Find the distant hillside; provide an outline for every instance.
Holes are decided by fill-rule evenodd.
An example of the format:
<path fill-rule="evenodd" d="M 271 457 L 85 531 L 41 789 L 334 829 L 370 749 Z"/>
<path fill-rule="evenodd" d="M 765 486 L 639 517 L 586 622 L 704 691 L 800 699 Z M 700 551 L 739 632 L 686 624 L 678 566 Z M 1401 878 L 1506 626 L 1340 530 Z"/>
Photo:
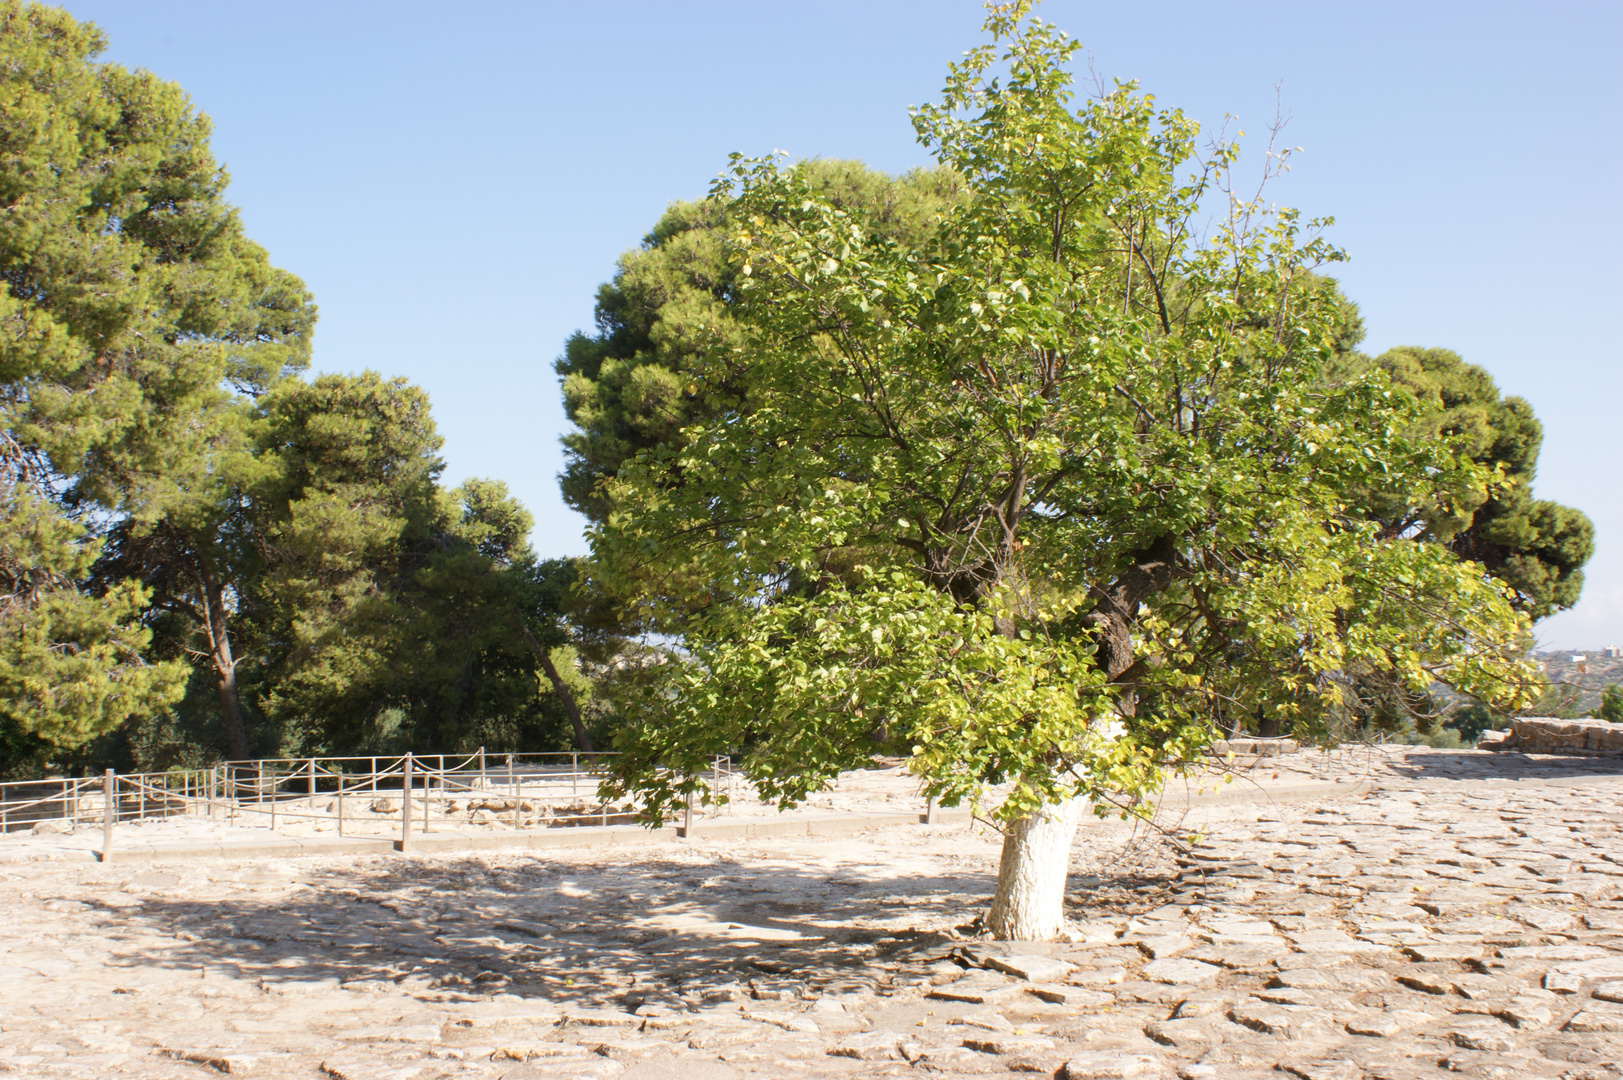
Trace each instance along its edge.
<path fill-rule="evenodd" d="M 1579 692 L 1574 708 L 1580 713 L 1587 712 L 1598 706 L 1602 690 L 1606 687 L 1623 681 L 1623 658 L 1607 658 L 1601 649 L 1590 651 L 1567 650 L 1559 651 L 1536 652 L 1532 655 L 1555 687 L 1570 687 Z M 1582 665 L 1573 663 L 1574 657 L 1584 657 Z"/>

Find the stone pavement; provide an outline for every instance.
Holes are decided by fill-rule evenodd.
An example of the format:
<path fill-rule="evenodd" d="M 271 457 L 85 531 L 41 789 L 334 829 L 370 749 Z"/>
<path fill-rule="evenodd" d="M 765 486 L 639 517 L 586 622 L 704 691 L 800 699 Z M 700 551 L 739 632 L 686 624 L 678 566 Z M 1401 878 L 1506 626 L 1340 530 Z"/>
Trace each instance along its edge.
<path fill-rule="evenodd" d="M 973 924 L 995 877 L 998 836 L 981 825 L 891 826 L 848 835 L 710 837 L 637 846 L 424 854 L 357 854 L 106 866 L 62 860 L 0 864 L 0 1072 L 29 1077 L 201 1077 L 231 1074 L 363 1080 L 964 1076 L 1024 1074 L 1082 1078 L 1380 1080 L 1456 1076 L 1617 1080 L 1623 1058 L 1623 761 L 1399 748 L 1390 752 L 1274 758 L 1225 791 L 1254 801 L 1194 801 L 1151 829 L 1114 820 L 1085 823 L 1073 856 L 1071 940 L 1014 949 L 979 939 Z M 1344 780 L 1344 797 L 1269 802 L 1266 795 L 1314 780 Z M 1168 840 L 1196 832 L 1194 848 Z"/>

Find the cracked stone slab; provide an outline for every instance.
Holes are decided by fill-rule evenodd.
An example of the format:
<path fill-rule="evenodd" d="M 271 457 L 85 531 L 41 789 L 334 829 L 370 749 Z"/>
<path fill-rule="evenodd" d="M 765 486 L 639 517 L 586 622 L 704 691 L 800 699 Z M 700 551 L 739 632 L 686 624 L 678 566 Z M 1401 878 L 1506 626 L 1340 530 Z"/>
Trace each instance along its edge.
<path fill-rule="evenodd" d="M 1495 1021 L 1486 1021 L 1456 1027 L 1448 1032 L 1448 1037 L 1453 1044 L 1467 1050 L 1501 1053 L 1514 1049 L 1520 1043 L 1514 1030 L 1502 1023 Z"/>
<path fill-rule="evenodd" d="M 1150 980 L 1171 985 L 1199 985 L 1213 981 L 1225 971 L 1222 967 L 1196 960 L 1179 957 L 1154 960 L 1143 968 L 1143 976 Z"/>
<path fill-rule="evenodd" d="M 322 1061 L 320 1071 L 333 1080 L 418 1080 L 428 1073 L 427 1063 L 393 1063 L 364 1059 L 331 1059 Z"/>
<path fill-rule="evenodd" d="M 1022 986 L 1003 975 L 985 971 L 975 971 L 953 982 L 931 989 L 925 996 L 929 999 L 943 1001 L 982 1004 L 1013 996 L 1021 992 Z"/>
<path fill-rule="evenodd" d="M 1229 1019 L 1236 1025 L 1277 1038 L 1295 1041 L 1324 1039 L 1331 1035 L 1327 1016 L 1312 1006 L 1282 1005 L 1251 999 L 1229 1010 Z"/>
<path fill-rule="evenodd" d="M 1065 1080 L 1134 1080 L 1154 1077 L 1162 1073 L 1160 1059 L 1145 1055 L 1104 1052 L 1083 1052 L 1069 1057 L 1060 1073 Z"/>
<path fill-rule="evenodd" d="M 962 1041 L 962 1045 L 970 1049 L 990 1054 L 1006 1056 L 1031 1054 L 1035 1052 L 1054 1049 L 1058 1044 L 1054 1039 L 1041 1036 L 996 1033 L 966 1037 Z"/>
<path fill-rule="evenodd" d="M 1344 1027 L 1350 1034 L 1366 1036 L 1389 1038 L 1402 1032 L 1426 1025 L 1437 1019 L 1434 1015 L 1417 1010 L 1393 1009 L 1350 1018 L 1344 1021 Z"/>
<path fill-rule="evenodd" d="M 285 1067 L 292 1055 L 287 1053 L 215 1049 L 171 1049 L 161 1051 L 165 1056 L 175 1060 L 207 1066 L 218 1072 L 230 1075 L 276 1076 L 281 1068 Z M 5 1065 L 5 1059 L 0 1057 L 0 1066 Z"/>
<path fill-rule="evenodd" d="M 1563 1027 L 1564 1031 L 1584 1033 L 1623 1033 L 1623 1005 L 1613 1004 L 1609 1002 L 1592 1002 L 1573 1015 Z"/>
<path fill-rule="evenodd" d="M 868 1032 L 847 1037 L 827 1047 L 826 1052 L 829 1056 L 843 1057 L 863 1061 L 905 1060 L 900 1048 L 905 1036 L 894 1032 Z"/>
<path fill-rule="evenodd" d="M 1623 954 L 1613 953 L 1597 958 L 1557 964 L 1551 969 L 1556 973 L 1574 976 L 1586 980 L 1623 978 Z"/>
<path fill-rule="evenodd" d="M 1166 1046 L 1178 1048 L 1201 1048 L 1223 1043 L 1223 1037 L 1209 1017 L 1191 1017 L 1165 1020 L 1153 1020 L 1144 1026 L 1144 1034 L 1153 1041 Z"/>
<path fill-rule="evenodd" d="M 1068 961 L 1044 955 L 1032 954 L 1006 954 L 994 952 L 980 953 L 980 961 L 983 966 L 1030 982 L 1043 983 L 1063 981 L 1077 966 Z"/>

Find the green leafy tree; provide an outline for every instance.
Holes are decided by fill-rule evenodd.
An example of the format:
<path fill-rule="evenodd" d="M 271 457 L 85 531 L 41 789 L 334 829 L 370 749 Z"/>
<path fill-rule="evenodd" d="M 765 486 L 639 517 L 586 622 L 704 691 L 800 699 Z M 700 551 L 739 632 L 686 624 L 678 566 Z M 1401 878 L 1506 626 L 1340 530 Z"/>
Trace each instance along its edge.
<path fill-rule="evenodd" d="M 1485 731 L 1496 729 L 1503 725 L 1503 718 L 1481 704 L 1470 704 L 1456 709 L 1447 722 L 1447 726 L 1457 731 L 1463 743 L 1474 744 Z"/>
<path fill-rule="evenodd" d="M 413 621 L 407 586 L 435 552 L 435 525 L 441 510 L 441 445 L 426 393 L 404 381 L 366 372 L 359 376 L 325 375 L 309 383 L 289 381 L 264 398 L 260 458 L 275 461 L 273 481 L 258 493 L 256 511 L 265 571 L 249 590 L 267 666 L 259 693 L 267 715 L 283 726 L 296 745 L 333 752 L 355 748 L 349 739 L 390 702 L 389 684 L 403 673 L 396 669 Z"/>
<path fill-rule="evenodd" d="M 44 547 L 62 558 L 50 572 L 59 601 L 86 564 L 69 548 L 100 543 L 96 528 L 112 522 L 134 533 L 166 523 L 187 532 L 203 529 L 242 445 L 236 400 L 303 364 L 314 312 L 298 279 L 270 267 L 263 251 L 244 237 L 234 210 L 221 200 L 226 178 L 208 152 L 209 125 L 174 84 L 94 60 L 106 43 L 98 30 L 50 7 L 12 2 L 0 5 L 0 199 L 8 209 L 0 223 L 0 318 L 10 328 L 0 343 L 0 423 L 5 435 L 9 500 L 32 499 L 7 513 L 9 522 L 42 522 L 43 513 L 62 515 Z M 113 622 L 104 621 L 106 649 L 96 645 L 94 619 L 76 619 L 62 648 L 102 671 L 84 681 L 81 693 L 108 692 L 108 707 L 76 710 L 97 722 L 54 724 L 30 708 L 29 716 L 75 741 L 132 716 L 151 714 L 173 698 L 180 669 L 165 663 L 140 676 L 139 624 L 129 622 L 146 599 L 135 572 L 122 577 L 96 576 Z M 55 639 L 38 617 L 12 622 L 14 632 Z M 24 665 L 42 654 L 23 647 L 13 655 Z M 16 595 L 43 602 L 48 593 L 27 588 Z"/>
<path fill-rule="evenodd" d="M 165 655 L 182 657 L 194 665 L 194 677 L 207 683 L 227 755 L 235 760 L 248 757 L 251 751 L 249 726 L 243 708 L 239 668 L 242 661 L 239 620 L 252 587 L 264 570 L 262 548 L 256 532 L 254 489 L 274 476 L 274 462 L 253 455 L 251 406 L 239 402 L 214 402 L 200 410 L 225 413 L 216 429 L 217 439 L 204 456 L 212 467 L 196 477 L 193 485 L 160 502 L 143 506 L 112 528 L 106 553 L 95 569 L 98 580 L 140 580 L 152 601 L 146 620 L 157 630 L 159 650 Z"/>
<path fill-rule="evenodd" d="M 528 543 L 532 517 L 499 481 L 471 480 L 448 494 L 451 508 L 438 522 L 437 549 L 412 583 L 419 614 L 413 621 L 416 639 L 411 655 L 442 657 L 443 674 L 427 678 L 420 663 L 413 675 L 414 698 L 434 697 L 432 707 L 413 706 L 420 714 L 456 717 L 456 732 L 442 728 L 434 734 L 437 745 L 467 748 L 477 745 L 523 750 L 595 749 L 588 727 L 593 721 L 581 701 L 591 697 L 591 686 L 576 667 L 581 639 L 568 612 L 575 607 L 575 560 L 537 560 Z M 555 732 L 554 710 L 567 727 L 567 736 Z"/>
<path fill-rule="evenodd" d="M 533 518 L 500 482 L 474 479 L 448 491 L 441 486 L 440 442 L 426 394 L 408 382 L 368 373 L 286 383 L 264 397 L 260 460 L 273 463 L 274 482 L 261 485 L 253 509 L 262 572 L 245 590 L 244 600 L 265 665 L 255 691 L 266 717 L 279 727 L 282 744 L 305 752 L 352 753 L 408 746 L 424 752 L 491 748 L 554 749 L 553 713 L 569 726 L 568 743 L 591 750 L 572 654 L 562 654 L 574 642 L 558 605 L 570 591 L 573 568 L 536 561 L 528 542 Z"/>
<path fill-rule="evenodd" d="M 1414 402 L 1375 374 L 1338 385 L 1325 378 L 1347 329 L 1344 305 L 1313 268 L 1339 257 L 1307 221 L 1231 195 L 1233 145 L 1197 155 L 1197 125 L 1124 85 L 1075 107 L 1065 66 L 1075 47 L 1017 3 L 990 7 L 988 43 L 951 67 L 943 102 L 914 114 L 920 139 L 967 188 L 923 240 L 904 244 L 816 189 L 805 168 L 738 158 L 716 192 L 738 262 L 739 337 L 687 358 L 696 398 L 718 401 L 669 441 L 643 447 L 598 488 L 605 507 L 590 535 L 596 574 L 684 647 L 626 707 L 617 786 L 647 793 L 651 815 L 678 807 L 711 753 L 734 753 L 762 792 L 788 805 L 880 752 L 904 753 L 930 793 L 949 805 L 1005 780 L 1003 862 L 987 925 L 1001 937 L 1047 937 L 1059 929 L 1066 857 L 1084 797 L 1129 805 L 1159 785 L 1162 761 L 1195 759 L 1228 712 L 1314 724 L 1342 695 L 1337 674 L 1353 664 L 1392 672 L 1413 688 L 1440 677 L 1491 700 L 1514 699 L 1525 671 L 1505 651 L 1523 627 L 1502 590 L 1440 544 L 1383 539 L 1354 499 L 1380 482 L 1442 491 L 1483 471 L 1445 445 L 1408 436 Z"/>
<path fill-rule="evenodd" d="M 1535 620 L 1572 606 L 1580 596 L 1583 567 L 1593 551 L 1593 526 L 1581 511 L 1531 496 L 1542 432 L 1530 406 L 1521 398 L 1502 398 L 1488 373 L 1444 349 L 1397 348 L 1372 359 L 1350 350 L 1352 340 L 1335 367 L 1335 378 L 1354 379 L 1374 369 L 1414 396 L 1421 411 L 1411 430 L 1417 437 L 1447 440 L 1456 452 L 1482 467 L 1479 473 L 1459 472 L 1453 486 L 1428 493 L 1390 484 L 1365 494 L 1362 500 L 1386 537 L 1406 537 L 1444 545 L 1461 557 L 1475 561 L 1513 591 L 1513 606 Z M 1430 690 L 1405 687 L 1380 670 L 1346 671 L 1345 726 L 1356 732 L 1380 731 L 1388 736 L 1436 736 L 1445 710 Z M 1529 707 L 1570 711 L 1571 703 L 1544 701 Z"/>
<path fill-rule="evenodd" d="M 581 604 L 576 588 L 581 582 L 580 567 L 574 559 L 537 560 L 531 557 L 514 566 L 510 582 L 513 593 L 513 609 L 518 619 L 518 632 L 529 646 L 537 664 L 547 679 L 571 724 L 576 749 L 593 753 L 595 749 L 574 690 L 554 657 L 562 649 L 574 649 L 579 634 L 570 613 L 591 613 L 591 606 Z M 594 621 L 600 639 L 604 620 L 598 607 L 599 618 Z"/>
<path fill-rule="evenodd" d="M 1452 493 L 1447 505 L 1414 503 L 1409 492 L 1388 490 L 1381 506 L 1383 525 L 1390 535 L 1412 534 L 1446 545 L 1461 556 L 1479 563 L 1515 591 L 1515 605 L 1536 620 L 1571 607 L 1579 598 L 1583 581 L 1582 569 L 1595 550 L 1593 525 L 1581 511 L 1531 495 L 1543 431 L 1528 402 L 1518 397 L 1502 398 L 1489 373 L 1447 350 L 1405 347 L 1391 350 L 1372 360 L 1396 385 L 1412 393 L 1424 409 L 1419 428 L 1427 435 L 1453 439 L 1458 451 L 1491 472 L 1492 482 Z"/>
<path fill-rule="evenodd" d="M 183 665 L 145 662 L 149 635 L 139 622 L 147 597 L 138 583 L 124 581 L 97 596 L 83 590 L 100 545 L 84 540 L 84 526 L 65 518 L 56 507 L 32 494 L 25 486 L 13 485 L 0 503 L 0 704 L 0 768 L 16 769 L 63 750 L 70 750 L 122 724 L 129 716 L 144 714 L 177 700 L 184 681 Z"/>
<path fill-rule="evenodd" d="M 566 468 L 560 482 L 566 502 L 595 521 L 607 511 L 597 487 L 640 451 L 681 444 L 683 429 L 700 419 L 734 409 L 747 384 L 744 378 L 730 379 L 714 366 L 713 358 L 736 350 L 743 341 L 735 313 L 739 256 L 727 243 L 728 214 L 724 203 L 709 201 L 672 203 L 638 249 L 623 255 L 614 278 L 598 290 L 595 333 L 572 335 L 555 367 L 562 379 L 566 412 L 578 430 L 565 436 Z M 964 182 L 951 169 L 921 169 L 893 178 L 849 160 L 813 160 L 801 166 L 805 182 L 835 205 L 862 212 L 871 229 L 908 247 L 917 246 L 931 233 L 940 214 L 964 198 Z M 704 383 L 694 380 L 695 364 L 706 363 Z"/>
<path fill-rule="evenodd" d="M 1623 723 L 1623 684 L 1613 684 L 1604 689 L 1600 703 L 1595 712 L 1595 717 L 1615 723 Z"/>

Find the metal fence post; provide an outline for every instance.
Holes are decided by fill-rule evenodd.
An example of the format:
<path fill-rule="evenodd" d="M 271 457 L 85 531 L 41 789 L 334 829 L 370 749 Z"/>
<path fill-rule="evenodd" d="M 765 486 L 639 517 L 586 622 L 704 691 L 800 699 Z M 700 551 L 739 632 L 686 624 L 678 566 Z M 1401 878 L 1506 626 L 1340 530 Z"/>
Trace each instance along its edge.
<path fill-rule="evenodd" d="M 313 801 L 316 794 L 317 785 L 316 772 L 316 761 L 313 757 L 309 763 L 309 771 L 307 788 L 309 797 L 312 803 L 311 807 L 312 811 L 314 810 Z"/>
<path fill-rule="evenodd" d="M 508 787 L 512 795 L 514 804 L 514 826 L 518 827 L 519 810 L 518 809 L 519 785 L 515 775 L 514 753 L 506 753 L 506 765 L 508 776 Z"/>
<path fill-rule="evenodd" d="M 485 747 L 479 746 L 477 754 L 478 760 L 479 782 L 480 791 L 483 791 L 486 787 L 486 762 Z"/>
<path fill-rule="evenodd" d="M 423 831 L 426 835 L 430 830 L 430 813 L 433 773 L 425 769 L 424 773 L 423 824 Z M 442 795 L 443 793 L 443 774 L 442 776 Z M 440 761 L 443 768 L 443 756 Z"/>
<path fill-rule="evenodd" d="M 410 850 L 411 842 L 411 823 L 410 798 L 413 781 L 413 762 L 412 755 L 409 751 L 403 758 L 402 812 L 402 824 L 401 851 L 406 852 Z"/>
<path fill-rule="evenodd" d="M 104 840 L 102 854 L 102 863 L 112 862 L 112 843 L 116 812 L 116 778 L 114 770 L 106 769 L 104 775 Z"/>

